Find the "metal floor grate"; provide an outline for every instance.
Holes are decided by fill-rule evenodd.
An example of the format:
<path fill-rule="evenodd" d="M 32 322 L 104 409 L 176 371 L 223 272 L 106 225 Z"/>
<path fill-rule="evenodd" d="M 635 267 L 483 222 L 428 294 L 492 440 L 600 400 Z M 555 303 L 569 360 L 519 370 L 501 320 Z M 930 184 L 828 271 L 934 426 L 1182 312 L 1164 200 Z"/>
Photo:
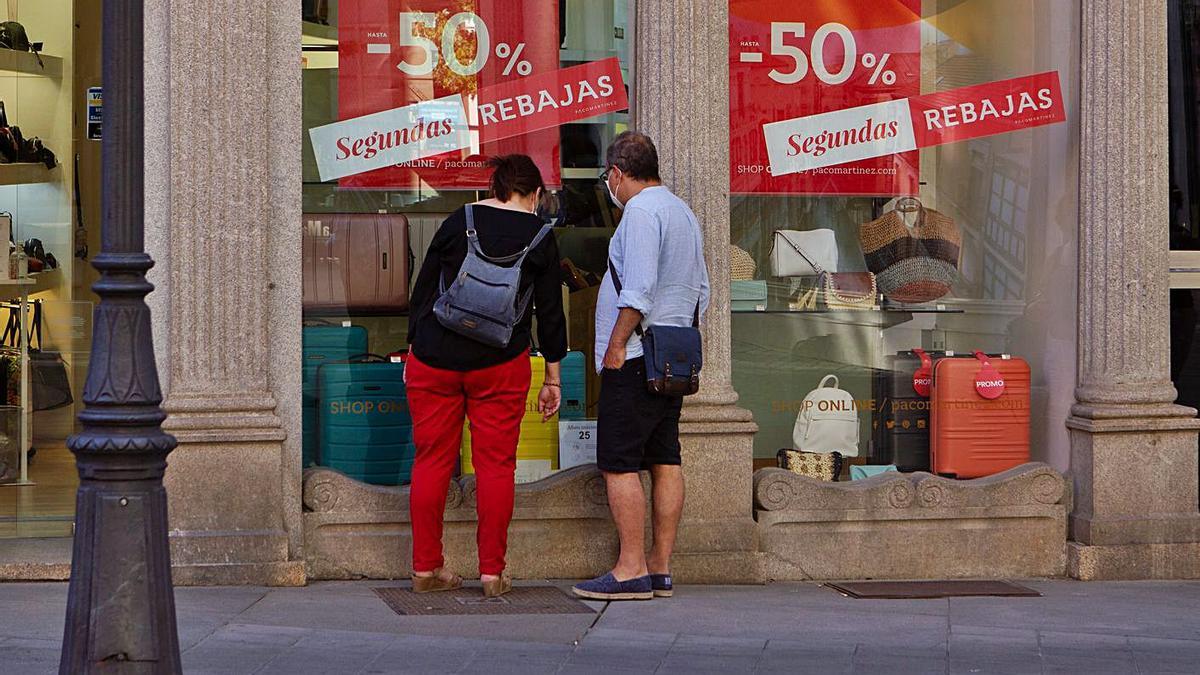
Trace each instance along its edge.
<path fill-rule="evenodd" d="M 594 610 L 554 586 L 521 586 L 498 598 L 485 599 L 478 586 L 467 586 L 453 591 L 419 594 L 406 587 L 377 587 L 372 590 L 397 614 L 406 616 L 540 614 L 595 614 Z"/>
<path fill-rule="evenodd" d="M 850 597 L 861 599 L 927 599 L 953 597 L 988 596 L 1023 597 L 1040 597 L 1041 593 L 1033 589 L 1010 582 L 991 580 L 939 580 L 937 581 L 873 581 L 826 583 L 824 585 Z"/>

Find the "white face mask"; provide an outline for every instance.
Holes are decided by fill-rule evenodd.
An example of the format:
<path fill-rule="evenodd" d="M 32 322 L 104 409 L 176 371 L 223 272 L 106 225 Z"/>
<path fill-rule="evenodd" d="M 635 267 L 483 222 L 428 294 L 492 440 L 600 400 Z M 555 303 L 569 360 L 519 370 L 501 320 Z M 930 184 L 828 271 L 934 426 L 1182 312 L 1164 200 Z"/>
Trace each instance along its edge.
<path fill-rule="evenodd" d="M 624 209 L 625 205 L 622 201 L 618 198 L 616 193 L 612 187 L 610 187 L 608 182 L 606 179 L 605 184 L 611 199 L 615 206 L 619 209 Z M 618 186 L 619 188 L 619 181 Z"/>

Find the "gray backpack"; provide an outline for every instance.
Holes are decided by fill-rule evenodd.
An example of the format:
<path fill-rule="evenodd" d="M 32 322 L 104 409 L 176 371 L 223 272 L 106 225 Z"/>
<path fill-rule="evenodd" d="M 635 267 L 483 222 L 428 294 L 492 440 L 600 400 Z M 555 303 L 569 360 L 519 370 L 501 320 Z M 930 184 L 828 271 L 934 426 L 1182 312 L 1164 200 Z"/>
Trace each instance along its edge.
<path fill-rule="evenodd" d="M 526 311 L 532 296 L 532 287 L 517 300 L 521 279 L 521 268 L 526 255 L 540 243 L 551 231 L 551 225 L 545 225 L 523 250 L 513 255 L 493 258 L 484 254 L 480 248 L 471 205 L 465 207 L 468 244 L 466 257 L 454 280 L 447 290 L 443 277 L 440 283 L 440 296 L 434 304 L 434 315 L 445 328 L 490 346 L 501 348 L 508 346 L 514 327 Z M 509 262 L 512 266 L 500 266 Z"/>

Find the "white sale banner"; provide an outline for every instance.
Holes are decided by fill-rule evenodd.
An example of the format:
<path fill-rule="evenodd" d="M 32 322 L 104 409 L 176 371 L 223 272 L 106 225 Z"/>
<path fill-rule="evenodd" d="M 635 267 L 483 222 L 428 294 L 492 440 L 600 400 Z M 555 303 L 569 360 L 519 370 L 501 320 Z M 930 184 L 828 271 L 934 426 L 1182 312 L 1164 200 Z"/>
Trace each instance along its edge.
<path fill-rule="evenodd" d="M 471 137 L 462 97 L 455 93 L 449 96 L 367 115 L 311 129 L 310 135 L 321 181 L 329 181 L 470 147 Z"/>
<path fill-rule="evenodd" d="M 819 168 L 915 150 L 917 148 L 908 99 L 890 101 L 793 119 L 763 125 L 772 176 L 781 176 Z"/>

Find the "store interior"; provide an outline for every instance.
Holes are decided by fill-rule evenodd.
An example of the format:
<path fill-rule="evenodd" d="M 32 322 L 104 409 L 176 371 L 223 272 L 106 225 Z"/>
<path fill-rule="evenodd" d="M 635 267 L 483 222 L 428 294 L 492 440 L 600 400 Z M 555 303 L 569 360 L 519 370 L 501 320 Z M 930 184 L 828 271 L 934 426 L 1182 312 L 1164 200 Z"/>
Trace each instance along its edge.
<path fill-rule="evenodd" d="M 85 258 L 99 249 L 100 124 L 89 124 L 89 88 L 93 114 L 100 113 L 100 4 L 67 0 L 7 0 L 5 22 L 0 28 L 0 99 L 7 120 L 0 120 L 0 231 L 11 220 L 8 255 L 0 251 L 0 319 L 7 326 L 0 345 L 0 369 L 6 370 L 5 399 L 0 402 L 0 538 L 69 537 L 72 532 L 78 474 L 65 440 L 75 431 L 90 347 L 95 274 Z M 4 150 L 9 137 L 29 149 L 10 158 Z M 39 145 L 50 152 L 35 152 Z"/>

